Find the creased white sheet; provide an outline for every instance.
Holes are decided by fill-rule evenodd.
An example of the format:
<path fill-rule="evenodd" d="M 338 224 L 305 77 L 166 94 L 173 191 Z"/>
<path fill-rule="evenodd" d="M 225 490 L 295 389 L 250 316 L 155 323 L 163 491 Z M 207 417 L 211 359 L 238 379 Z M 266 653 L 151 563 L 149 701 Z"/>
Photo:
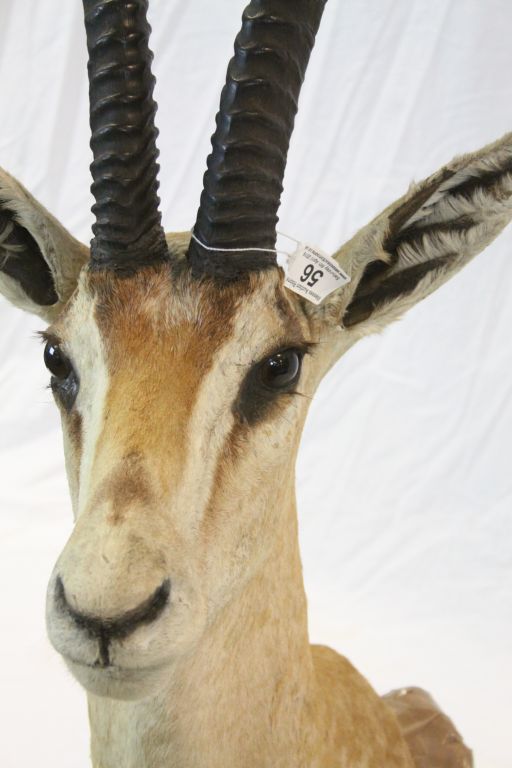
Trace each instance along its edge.
<path fill-rule="evenodd" d="M 477 768 L 511 768 L 512 670 L 512 232 L 508 231 L 460 275 L 378 338 L 364 340 L 328 375 L 311 409 L 298 466 L 298 492 L 312 640 L 330 644 L 348 656 L 380 692 L 406 684 L 424 685 L 450 714 L 475 752 Z M 412 180 L 424 177 L 458 153 L 475 149 L 512 129 L 512 3 L 503 0 L 330 0 L 304 87 L 285 182 L 280 229 L 330 252 L 404 190 Z M 85 768 L 89 763 L 85 696 L 50 647 L 43 628 L 46 579 L 71 527 L 57 413 L 47 389 L 41 349 L 32 332 L 41 325 L 0 301 L 0 582 L 1 586 L 0 761 L 2 768 Z M 0 0 L 0 164 L 20 179 L 76 235 L 87 242 L 91 225 L 85 41 L 80 0 Z M 195 217 L 220 90 L 243 5 L 239 0 L 150 0 L 160 130 L 162 207 L 166 229 L 189 229 Z"/>

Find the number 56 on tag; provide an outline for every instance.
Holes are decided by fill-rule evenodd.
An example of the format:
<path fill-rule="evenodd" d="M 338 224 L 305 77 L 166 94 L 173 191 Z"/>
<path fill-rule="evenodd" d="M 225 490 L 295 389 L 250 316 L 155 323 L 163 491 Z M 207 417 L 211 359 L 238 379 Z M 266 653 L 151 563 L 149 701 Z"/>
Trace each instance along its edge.
<path fill-rule="evenodd" d="M 289 259 L 285 281 L 285 286 L 313 303 L 318 304 L 331 293 L 338 288 L 350 282 L 350 278 L 330 256 L 309 246 L 300 244 Z"/>

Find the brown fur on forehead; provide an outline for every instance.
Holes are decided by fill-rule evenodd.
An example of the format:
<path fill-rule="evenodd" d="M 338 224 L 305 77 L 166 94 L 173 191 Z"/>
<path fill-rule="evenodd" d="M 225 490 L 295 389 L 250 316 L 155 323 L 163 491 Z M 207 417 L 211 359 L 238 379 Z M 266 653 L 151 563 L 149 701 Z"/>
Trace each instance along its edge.
<path fill-rule="evenodd" d="M 91 273 L 88 278 L 88 288 L 95 301 L 95 317 L 103 343 L 109 382 L 105 405 L 108 426 L 98 442 L 97 458 L 108 457 L 113 451 L 121 455 L 132 452 L 159 457 L 161 472 L 160 480 L 165 485 L 173 482 L 170 472 L 179 475 L 183 463 L 188 423 L 202 379 L 212 364 L 216 350 L 229 336 L 238 296 L 237 292 L 229 289 L 213 295 L 208 285 L 189 285 L 182 275 L 175 279 L 168 265 L 143 270 L 130 277 L 121 278 L 110 273 Z"/>
<path fill-rule="evenodd" d="M 86 289 L 96 301 L 95 313 L 102 332 L 106 338 L 114 333 L 118 337 L 119 323 L 135 326 L 139 323 L 160 330 L 185 324 L 191 324 L 198 330 L 209 331 L 214 338 L 220 330 L 222 336 L 226 335 L 226 323 L 229 324 L 239 302 L 250 295 L 259 284 L 253 275 L 228 285 L 220 285 L 210 280 L 195 281 L 187 270 L 178 271 L 168 264 L 164 264 L 157 268 L 153 267 L 140 270 L 131 277 L 119 277 L 111 272 L 92 272 L 87 275 Z"/>
<path fill-rule="evenodd" d="M 167 264 L 158 269 L 148 268 L 129 278 L 95 272 L 88 275 L 86 288 L 94 301 L 94 314 L 103 344 L 109 384 L 105 406 L 108 428 L 99 441 L 97 455 L 107 456 L 112 451 L 121 458 L 119 450 L 159 456 L 165 486 L 172 482 L 168 467 L 178 476 L 184 460 L 188 421 L 194 409 L 198 391 L 205 376 L 215 362 L 217 350 L 230 341 L 239 342 L 248 363 L 284 338 L 289 341 L 300 340 L 302 334 L 296 314 L 283 293 L 281 276 L 278 272 L 253 275 L 226 286 L 220 286 L 212 280 L 197 281 L 187 272 L 176 274 Z"/>
<path fill-rule="evenodd" d="M 208 340 L 208 349 L 213 353 L 228 337 L 232 328 L 234 318 L 240 309 L 250 303 L 251 297 L 258 298 L 259 303 L 271 312 L 275 310 L 276 318 L 293 339 L 301 334 L 300 324 L 297 316 L 297 308 L 284 288 L 281 270 L 277 269 L 259 274 L 253 273 L 232 283 L 222 284 L 210 279 L 198 280 L 193 278 L 188 270 L 175 270 L 172 265 L 165 264 L 157 268 L 151 267 L 140 271 L 130 278 L 121 278 L 109 272 L 88 274 L 86 289 L 96 301 L 95 315 L 107 348 L 109 339 L 116 339 L 116 343 L 127 334 L 133 339 L 144 332 L 159 333 L 179 329 L 188 328 Z M 185 343 L 185 335 L 180 339 L 179 334 L 175 339 L 175 343 Z M 247 318 L 257 323 L 259 317 Z"/>

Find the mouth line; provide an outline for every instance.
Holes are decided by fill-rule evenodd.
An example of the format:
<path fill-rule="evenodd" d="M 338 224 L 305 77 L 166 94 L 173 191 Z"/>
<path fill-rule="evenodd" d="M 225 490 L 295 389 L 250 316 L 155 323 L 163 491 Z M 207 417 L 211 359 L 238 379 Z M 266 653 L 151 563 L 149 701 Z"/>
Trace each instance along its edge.
<path fill-rule="evenodd" d="M 137 668 L 122 667 L 111 662 L 104 664 L 99 659 L 92 663 L 85 662 L 69 656 L 65 656 L 66 661 L 78 666 L 96 671 L 108 671 L 125 672 L 136 671 Z"/>
<path fill-rule="evenodd" d="M 97 672 L 104 673 L 109 676 L 120 675 L 129 675 L 145 673 L 150 673 L 159 669 L 163 666 L 162 664 L 148 665 L 141 667 L 133 667 L 121 666 L 115 663 L 103 664 L 99 659 L 92 663 L 86 662 L 64 654 L 64 659 L 68 662 L 79 667 Z"/>

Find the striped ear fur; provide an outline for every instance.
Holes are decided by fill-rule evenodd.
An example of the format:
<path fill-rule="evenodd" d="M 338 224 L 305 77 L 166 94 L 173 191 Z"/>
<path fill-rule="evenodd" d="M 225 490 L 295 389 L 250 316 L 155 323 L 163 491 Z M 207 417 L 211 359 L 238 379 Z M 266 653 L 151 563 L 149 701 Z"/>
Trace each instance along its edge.
<path fill-rule="evenodd" d="M 405 196 L 389 207 L 333 256 L 351 277 L 351 283 L 334 295 L 331 305 L 346 328 L 356 328 L 364 334 L 379 330 L 436 289 L 490 243 L 512 219 L 512 133 L 477 152 L 457 158 L 420 184 L 412 186 Z"/>
<path fill-rule="evenodd" d="M 54 320 L 74 291 L 81 268 L 88 260 L 89 250 L 70 235 L 64 227 L 40 205 L 21 184 L 0 168 L 0 294 L 17 307 L 38 315 L 49 322 Z"/>

